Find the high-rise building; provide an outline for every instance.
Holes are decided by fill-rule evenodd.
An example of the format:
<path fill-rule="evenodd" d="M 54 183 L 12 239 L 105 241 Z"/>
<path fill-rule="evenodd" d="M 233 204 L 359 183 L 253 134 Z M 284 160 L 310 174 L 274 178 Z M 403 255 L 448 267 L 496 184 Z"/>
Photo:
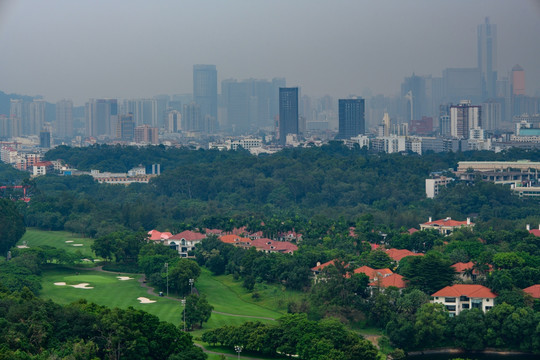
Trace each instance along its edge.
<path fill-rule="evenodd" d="M 134 132 L 135 126 L 134 117 L 132 113 L 125 115 L 120 115 L 117 126 L 116 134 L 116 138 L 125 141 L 132 141 L 134 138 Z"/>
<path fill-rule="evenodd" d="M 43 148 L 50 148 L 51 146 L 51 134 L 49 130 L 41 130 L 39 135 L 40 141 L 40 147 Z"/>
<path fill-rule="evenodd" d="M 184 105 L 181 120 L 181 127 L 183 131 L 201 131 L 201 112 L 200 105 L 194 102 Z"/>
<path fill-rule="evenodd" d="M 86 132 L 87 136 L 112 136 L 116 135 L 118 115 L 118 104 L 116 99 L 91 99 L 86 105 Z"/>
<path fill-rule="evenodd" d="M 475 103 L 481 102 L 483 100 L 482 93 L 482 78 L 480 69 L 476 68 L 448 68 L 443 71 L 443 102 L 448 103 L 457 103 L 462 99 L 468 99 Z"/>
<path fill-rule="evenodd" d="M 215 65 L 193 65 L 193 94 L 194 102 L 200 106 L 201 117 L 204 119 L 208 117 L 210 121 L 217 122 L 217 71 Z"/>
<path fill-rule="evenodd" d="M 421 116 L 427 114 L 424 108 L 426 104 L 426 90 L 424 77 L 418 76 L 414 74 L 410 77 L 405 78 L 401 86 L 401 96 L 405 98 L 405 107 L 404 118 L 408 124 L 412 120 L 419 120 Z"/>
<path fill-rule="evenodd" d="M 299 124 L 298 101 L 298 87 L 293 87 L 291 88 L 279 88 L 279 140 L 280 144 L 285 145 L 286 143 L 286 138 L 288 134 L 292 134 L 299 135 Z"/>
<path fill-rule="evenodd" d="M 11 132 L 11 137 L 20 137 L 23 133 L 22 129 L 23 109 L 23 101 L 20 99 L 10 99 L 10 110 Z"/>
<path fill-rule="evenodd" d="M 494 100 L 488 100 L 482 104 L 482 128 L 486 130 L 495 130 L 500 128 L 501 124 L 502 113 L 501 108 L 502 110 L 501 102 Z"/>
<path fill-rule="evenodd" d="M 174 110 L 170 110 L 167 114 L 167 120 L 166 125 L 167 131 L 176 133 L 182 130 L 182 116 L 180 112 L 181 111 L 176 110 L 172 109 Z"/>
<path fill-rule="evenodd" d="M 497 75 L 496 68 L 497 30 L 496 25 L 489 23 L 489 18 L 485 17 L 485 23 L 478 25 L 477 34 L 478 40 L 477 44 L 478 48 L 478 68 L 480 69 L 482 77 L 482 94 L 484 98 L 492 98 L 496 96 L 496 89 Z"/>
<path fill-rule="evenodd" d="M 349 139 L 356 136 L 365 134 L 365 100 L 356 98 L 354 99 L 339 99 L 339 131 L 336 139 Z"/>
<path fill-rule="evenodd" d="M 45 101 L 40 99 L 34 99 L 29 105 L 29 128 L 27 134 L 32 135 L 37 135 L 40 131 L 45 122 Z"/>
<path fill-rule="evenodd" d="M 521 95 L 525 95 L 525 73 L 523 68 L 519 65 L 515 65 L 512 69 L 512 95 L 515 96 Z"/>
<path fill-rule="evenodd" d="M 73 102 L 70 100 L 61 100 L 56 103 L 56 135 L 61 138 L 71 138 L 73 135 Z"/>
<path fill-rule="evenodd" d="M 136 143 L 159 144 L 158 135 L 158 129 L 150 126 L 147 124 L 135 127 L 134 132 L 134 140 Z"/>
<path fill-rule="evenodd" d="M 482 128 L 481 113 L 481 106 L 471 105 L 471 100 L 462 100 L 459 104 L 450 106 L 450 114 L 451 136 L 458 139 L 469 139 L 470 130 Z"/>

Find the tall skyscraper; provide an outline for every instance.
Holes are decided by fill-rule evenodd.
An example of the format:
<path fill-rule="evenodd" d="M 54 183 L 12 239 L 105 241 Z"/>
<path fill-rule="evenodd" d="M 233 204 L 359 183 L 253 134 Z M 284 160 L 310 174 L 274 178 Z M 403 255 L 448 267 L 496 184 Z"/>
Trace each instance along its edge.
<path fill-rule="evenodd" d="M 56 135 L 61 138 L 69 138 L 73 136 L 73 102 L 70 100 L 61 100 L 56 103 Z"/>
<path fill-rule="evenodd" d="M 485 17 L 485 23 L 478 25 L 477 35 L 478 37 L 478 68 L 480 69 L 482 76 L 482 80 L 483 98 L 491 98 L 495 97 L 496 93 L 497 72 L 496 71 L 496 52 L 497 32 L 496 25 L 489 23 L 489 18 Z"/>
<path fill-rule="evenodd" d="M 20 99 L 10 99 L 10 111 L 11 133 L 11 137 L 18 137 L 23 134 L 22 129 L 23 107 L 23 101 Z"/>
<path fill-rule="evenodd" d="M 29 105 L 29 132 L 26 134 L 35 135 L 39 134 L 45 122 L 45 101 L 40 99 L 34 99 Z"/>
<path fill-rule="evenodd" d="M 201 112 L 200 105 L 194 102 L 184 105 L 182 114 L 181 119 L 181 127 L 183 131 L 197 131 L 201 130 Z"/>
<path fill-rule="evenodd" d="M 405 106 L 404 119 L 408 122 L 421 119 L 421 116 L 427 114 L 424 108 L 426 104 L 426 90 L 424 77 L 418 76 L 414 74 L 410 77 L 405 78 L 401 86 L 401 96 L 407 100 Z"/>
<path fill-rule="evenodd" d="M 482 104 L 482 128 L 486 130 L 495 130 L 500 128 L 502 116 L 502 109 L 501 102 L 494 100 L 489 100 Z M 503 101 L 505 99 L 499 99 Z"/>
<path fill-rule="evenodd" d="M 200 107 L 201 117 L 204 119 L 208 117 L 210 121 L 217 122 L 217 107 L 218 103 L 217 98 L 217 71 L 215 65 L 193 65 L 193 94 L 194 100 Z"/>
<path fill-rule="evenodd" d="M 95 137 L 100 136 L 115 136 L 116 134 L 118 115 L 118 105 L 116 99 L 91 99 L 86 105 L 86 135 Z"/>
<path fill-rule="evenodd" d="M 356 98 L 354 99 L 339 99 L 339 131 L 336 139 L 348 139 L 365 133 L 365 100 Z"/>
<path fill-rule="evenodd" d="M 450 108 L 450 114 L 451 136 L 460 139 L 468 139 L 469 137 L 470 130 L 482 128 L 481 113 L 481 106 L 471 105 L 471 100 L 463 100 L 457 105 L 452 105 Z"/>
<path fill-rule="evenodd" d="M 298 87 L 294 87 L 292 88 L 279 88 L 279 140 L 280 144 L 285 145 L 286 143 L 286 138 L 287 134 L 299 134 L 299 124 L 298 101 Z"/>

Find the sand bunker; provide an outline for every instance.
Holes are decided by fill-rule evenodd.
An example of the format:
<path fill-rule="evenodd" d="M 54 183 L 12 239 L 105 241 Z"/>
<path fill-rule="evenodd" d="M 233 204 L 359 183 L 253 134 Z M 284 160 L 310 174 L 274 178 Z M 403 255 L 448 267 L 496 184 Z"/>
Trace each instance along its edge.
<path fill-rule="evenodd" d="M 117 276 L 118 280 L 124 281 L 133 279 L 133 278 L 126 276 Z"/>
<path fill-rule="evenodd" d="M 69 240 L 67 241 L 64 242 L 66 243 L 72 243 L 75 241 Z"/>
<path fill-rule="evenodd" d="M 144 304 L 151 303 L 155 303 L 156 301 L 148 299 L 149 298 L 142 297 L 140 297 L 136 299 L 140 301 L 140 303 Z"/>
<path fill-rule="evenodd" d="M 81 284 L 73 285 L 69 285 L 75 288 L 88 289 L 93 289 L 93 287 L 91 287 L 87 286 L 91 284 L 88 283 L 79 283 Z"/>
<path fill-rule="evenodd" d="M 72 246 L 77 246 L 75 247 L 83 246 L 83 244 L 72 244 Z"/>
<path fill-rule="evenodd" d="M 18 245 L 17 248 L 22 249 L 30 248 L 26 245 Z"/>
<path fill-rule="evenodd" d="M 59 286 L 64 286 L 67 284 L 64 282 L 55 282 L 54 285 Z"/>

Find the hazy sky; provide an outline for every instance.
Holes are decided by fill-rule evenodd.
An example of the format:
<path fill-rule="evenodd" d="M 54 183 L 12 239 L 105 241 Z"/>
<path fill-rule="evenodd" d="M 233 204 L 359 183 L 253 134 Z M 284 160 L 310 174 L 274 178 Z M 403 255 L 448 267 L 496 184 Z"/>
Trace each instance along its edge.
<path fill-rule="evenodd" d="M 191 93 L 193 64 L 216 64 L 218 71 L 218 81 L 228 78 L 259 78 L 286 77 L 288 85 L 301 85 L 303 94 L 318 96 L 328 94 L 337 97 L 363 93 L 368 88 L 374 94 L 397 94 L 404 77 L 415 73 L 439 76 L 446 67 L 476 67 L 477 26 L 488 16 L 493 24 L 497 24 L 498 38 L 497 71 L 505 76 L 514 64 L 519 64 L 525 69 L 527 92 L 531 95 L 540 90 L 540 0 L 324 0 L 195 0 L 0 0 L 0 91 L 42 96 L 49 101 L 70 97 L 79 106 L 92 97 L 142 98 L 162 94 Z"/>

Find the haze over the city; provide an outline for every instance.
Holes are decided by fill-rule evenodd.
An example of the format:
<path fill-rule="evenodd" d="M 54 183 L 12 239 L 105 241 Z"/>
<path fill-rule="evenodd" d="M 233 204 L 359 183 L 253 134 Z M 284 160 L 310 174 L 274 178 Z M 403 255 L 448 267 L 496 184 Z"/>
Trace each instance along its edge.
<path fill-rule="evenodd" d="M 388 95 L 399 93 L 401 80 L 412 73 L 439 76 L 446 67 L 477 67 L 477 27 L 487 16 L 498 31 L 496 71 L 505 77 L 515 64 L 520 64 L 526 72 L 526 91 L 528 95 L 540 95 L 540 1 L 479 0 L 349 1 L 344 0 L 330 1 L 297 0 L 293 1 L 140 1 L 2 0 L 0 4 L 0 91 L 41 96 L 51 103 L 63 98 L 72 98 L 77 106 L 91 98 L 106 97 L 140 98 L 163 94 L 191 93 L 192 89 L 193 64 L 216 64 L 219 80 L 231 79 L 286 77 L 288 85 L 301 85 L 303 93 L 315 96 L 329 94 L 336 97 L 382 93 Z"/>

